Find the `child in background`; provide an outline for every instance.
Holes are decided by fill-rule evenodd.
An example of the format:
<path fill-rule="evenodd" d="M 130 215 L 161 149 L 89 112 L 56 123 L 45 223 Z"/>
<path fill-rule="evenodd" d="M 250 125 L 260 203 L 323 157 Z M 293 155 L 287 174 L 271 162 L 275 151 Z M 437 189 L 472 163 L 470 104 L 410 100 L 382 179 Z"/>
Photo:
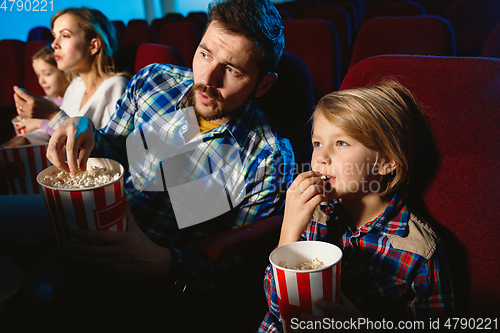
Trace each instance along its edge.
<path fill-rule="evenodd" d="M 429 318 L 448 317 L 454 315 L 454 297 L 450 272 L 440 240 L 428 224 L 416 215 L 407 204 L 405 193 L 410 180 L 414 151 L 413 118 L 423 116 L 420 108 L 410 91 L 395 82 L 384 82 L 373 86 L 330 93 L 320 100 L 313 115 L 313 131 L 312 136 L 313 152 L 311 164 L 312 170 L 299 175 L 287 191 L 284 217 L 278 246 L 297 241 L 319 240 L 337 244 L 342 250 L 341 304 L 337 304 L 318 299 L 314 304 L 325 311 L 325 317 L 340 320 L 360 318 L 398 322 L 408 320 L 425 320 Z M 270 266 L 266 270 L 264 285 L 270 310 L 262 322 L 259 332 L 282 332 L 278 302 L 272 270 Z M 299 320 L 321 320 L 304 314 Z"/>
<path fill-rule="evenodd" d="M 54 51 L 50 45 L 48 45 L 43 47 L 34 54 L 32 58 L 32 63 L 33 69 L 38 78 L 38 82 L 46 94 L 45 98 L 51 101 L 55 104 L 60 107 L 63 101 L 63 97 L 66 90 L 71 81 L 70 75 L 58 69 L 54 55 Z M 39 128 L 44 129 L 50 136 L 54 130 L 48 127 L 49 119 L 44 119 L 28 118 L 24 120 L 23 124 L 27 132 L 30 132 Z"/>

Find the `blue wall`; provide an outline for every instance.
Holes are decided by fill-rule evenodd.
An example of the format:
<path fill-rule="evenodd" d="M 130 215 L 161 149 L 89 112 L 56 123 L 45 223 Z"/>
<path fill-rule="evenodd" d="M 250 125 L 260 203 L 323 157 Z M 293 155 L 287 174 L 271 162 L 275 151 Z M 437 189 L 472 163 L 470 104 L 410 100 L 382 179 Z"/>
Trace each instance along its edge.
<path fill-rule="evenodd" d="M 15 39 L 26 41 L 29 32 L 33 27 L 40 26 L 50 27 L 50 18 L 59 10 L 69 7 L 80 7 L 84 6 L 97 9 L 101 11 L 111 20 L 122 20 L 126 23 L 132 19 L 146 19 L 150 22 L 155 18 L 161 17 L 165 14 L 171 12 L 176 12 L 185 15 L 193 11 L 207 11 L 210 0 L 17 0 L 14 2 L 11 0 L 0 0 L 0 40 L 5 39 Z M 35 3 L 46 3 L 45 10 L 46 11 L 34 11 Z M 22 3 L 28 6 L 19 11 L 16 3 Z M 284 2 L 286 0 L 271 0 L 276 3 Z M 38 6 L 38 10 L 42 7 Z"/>

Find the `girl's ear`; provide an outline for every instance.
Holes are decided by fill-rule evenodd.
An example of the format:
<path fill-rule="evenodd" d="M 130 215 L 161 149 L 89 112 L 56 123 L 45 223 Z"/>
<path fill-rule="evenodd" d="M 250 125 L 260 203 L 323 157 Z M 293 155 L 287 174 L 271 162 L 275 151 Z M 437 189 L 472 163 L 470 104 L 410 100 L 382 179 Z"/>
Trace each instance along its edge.
<path fill-rule="evenodd" d="M 96 54 L 100 49 L 102 45 L 101 46 L 101 41 L 97 38 L 93 38 L 90 42 L 90 53 L 92 56 Z"/>
<path fill-rule="evenodd" d="M 387 158 L 382 158 L 380 162 L 380 164 L 378 172 L 381 175 L 387 175 L 394 171 L 396 169 L 397 165 L 397 163 L 393 160 L 391 160 Z"/>

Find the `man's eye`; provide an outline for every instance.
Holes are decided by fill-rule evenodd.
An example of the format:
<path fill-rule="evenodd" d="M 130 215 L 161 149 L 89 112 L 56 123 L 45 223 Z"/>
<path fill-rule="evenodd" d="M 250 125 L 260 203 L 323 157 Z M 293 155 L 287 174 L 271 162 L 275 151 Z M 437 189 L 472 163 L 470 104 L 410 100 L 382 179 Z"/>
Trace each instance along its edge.
<path fill-rule="evenodd" d="M 239 76 L 239 72 L 233 68 L 231 67 L 227 67 L 228 72 L 232 74 L 237 76 L 238 74 Z"/>

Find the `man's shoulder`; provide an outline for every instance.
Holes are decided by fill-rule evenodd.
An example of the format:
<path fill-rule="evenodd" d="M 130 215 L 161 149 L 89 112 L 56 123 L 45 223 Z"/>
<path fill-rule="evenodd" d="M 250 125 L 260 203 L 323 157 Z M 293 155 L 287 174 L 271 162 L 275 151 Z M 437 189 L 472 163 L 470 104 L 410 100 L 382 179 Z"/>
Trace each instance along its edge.
<path fill-rule="evenodd" d="M 166 64 L 154 63 L 143 68 L 135 74 L 134 78 L 134 82 L 153 83 L 153 81 L 155 86 L 160 85 L 164 85 L 174 86 L 180 84 L 188 83 L 192 82 L 193 78 L 193 73 L 191 69 L 186 68 L 170 64 Z"/>

